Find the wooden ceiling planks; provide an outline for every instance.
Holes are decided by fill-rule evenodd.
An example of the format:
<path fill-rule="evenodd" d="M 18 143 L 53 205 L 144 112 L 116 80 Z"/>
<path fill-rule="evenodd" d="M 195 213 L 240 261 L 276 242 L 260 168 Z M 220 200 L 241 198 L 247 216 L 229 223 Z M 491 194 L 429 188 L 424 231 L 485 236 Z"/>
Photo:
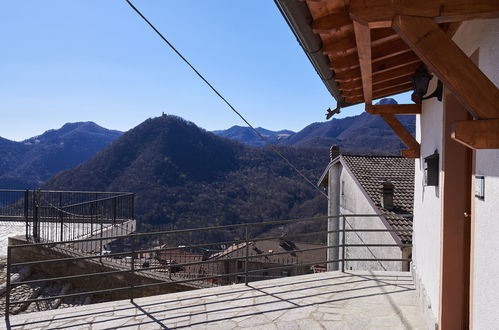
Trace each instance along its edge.
<path fill-rule="evenodd" d="M 329 57 L 331 70 L 335 73 L 335 79 L 347 105 L 364 102 L 364 91 L 361 68 L 357 46 L 356 35 L 353 26 L 353 21 L 350 16 L 350 0 L 305 0 L 313 18 L 312 26 L 313 32 L 319 35 L 323 44 L 323 53 Z M 371 58 L 371 80 L 367 82 L 372 87 L 372 97 L 378 99 L 380 95 L 384 96 L 391 91 L 410 90 L 410 76 L 414 74 L 416 67 L 420 63 L 419 59 L 391 27 L 370 30 Z M 370 71 L 365 66 L 364 71 Z"/>

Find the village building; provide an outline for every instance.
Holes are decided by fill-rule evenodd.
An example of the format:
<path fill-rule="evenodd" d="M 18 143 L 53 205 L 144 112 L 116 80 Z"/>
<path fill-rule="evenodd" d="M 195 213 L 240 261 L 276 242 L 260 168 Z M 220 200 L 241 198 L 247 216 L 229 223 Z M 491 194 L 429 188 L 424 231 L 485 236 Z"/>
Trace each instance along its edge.
<path fill-rule="evenodd" d="M 211 256 L 209 260 L 218 261 L 214 263 L 216 266 L 216 273 L 225 275 L 220 284 L 239 283 L 244 283 L 246 270 L 248 271 L 248 281 L 254 281 L 321 272 L 325 270 L 326 250 L 324 244 L 315 244 L 292 241 L 283 237 L 282 239 L 263 240 L 265 239 L 252 241 L 247 244 L 245 242 L 233 245 L 222 251 Z M 246 252 L 248 257 L 246 267 Z"/>
<path fill-rule="evenodd" d="M 325 187 L 329 193 L 328 216 L 345 215 L 344 217 L 330 218 L 329 222 L 337 223 L 338 229 L 357 230 L 352 232 L 335 233 L 338 237 L 337 241 L 342 245 L 359 245 L 344 247 L 345 251 L 341 251 L 343 247 L 339 248 L 338 257 L 347 259 L 365 259 L 361 260 L 344 261 L 343 270 L 370 270 L 409 271 L 409 262 L 412 252 L 412 219 L 414 188 L 414 160 L 395 156 L 340 155 L 338 147 L 331 147 L 331 161 L 320 178 L 319 185 Z M 399 261 L 382 261 L 378 259 L 390 259 Z M 387 232 L 374 231 L 379 230 L 391 230 Z M 372 230 L 365 233 L 361 230 Z"/>
<path fill-rule="evenodd" d="M 499 64 L 499 35 L 498 2 L 489 0 L 471 1 L 440 0 L 436 1 L 353 1 L 326 0 L 320 1 L 277 0 L 278 7 L 325 85 L 337 102 L 337 109 L 329 111 L 328 118 L 338 112 L 340 108 L 363 103 L 368 113 L 382 117 L 407 146 L 400 155 L 415 159 L 415 169 L 412 270 L 428 326 L 446 329 L 495 329 L 499 321 L 497 310 L 499 302 L 499 259 L 495 253 L 499 231 L 499 124 Z M 413 90 L 412 98 L 415 103 L 392 105 L 374 105 L 373 100 Z M 395 115 L 417 115 L 416 136 L 412 136 Z"/>

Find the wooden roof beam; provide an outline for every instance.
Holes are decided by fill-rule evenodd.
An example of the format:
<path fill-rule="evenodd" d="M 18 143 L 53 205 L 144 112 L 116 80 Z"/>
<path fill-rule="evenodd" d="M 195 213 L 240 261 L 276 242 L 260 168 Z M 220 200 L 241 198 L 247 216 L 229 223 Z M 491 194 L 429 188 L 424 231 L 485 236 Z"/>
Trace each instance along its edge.
<path fill-rule="evenodd" d="M 460 121 L 455 122 L 452 134 L 452 138 L 457 141 L 473 149 L 499 149 L 499 119 L 493 119 L 489 120 L 482 120 Z"/>
<path fill-rule="evenodd" d="M 363 90 L 364 100 L 366 104 L 372 104 L 372 75 L 371 58 L 371 39 L 370 30 L 367 25 L 363 25 L 355 21 L 353 23 L 354 27 L 359 59 Z"/>
<path fill-rule="evenodd" d="M 373 99 L 378 99 L 383 97 L 397 94 L 411 90 L 412 90 L 412 83 L 408 83 L 406 84 L 405 84 L 388 88 L 381 91 L 374 91 L 373 94 Z M 354 94 L 342 93 L 347 99 L 349 104 L 353 104 L 362 103 L 363 101 L 363 95 L 361 94 Z"/>
<path fill-rule="evenodd" d="M 352 21 L 349 14 L 349 8 L 345 6 L 345 8 L 322 17 L 313 20 L 312 25 L 312 31 L 317 34 L 321 34 L 333 32 L 340 30 L 345 27 L 352 26 Z"/>
<path fill-rule="evenodd" d="M 482 119 L 499 119 L 499 91 L 495 85 L 449 37 L 434 21 L 429 18 L 406 16 L 398 16 L 394 19 L 393 27 L 412 49 L 429 68 L 460 101 L 475 118 Z"/>
<path fill-rule="evenodd" d="M 388 114 L 395 115 L 410 115 L 421 114 L 421 104 L 389 104 L 385 105 L 366 105 L 365 111 L 373 115 L 384 115 Z"/>
<path fill-rule="evenodd" d="M 376 80 L 381 81 L 394 76 L 400 76 L 409 71 L 415 72 L 418 65 L 421 61 L 414 53 L 410 52 L 389 58 L 381 62 L 377 62 L 372 65 L 373 77 L 373 82 Z M 360 71 L 359 68 L 349 70 L 340 72 L 335 72 L 335 80 L 340 83 L 343 82 L 353 82 L 361 79 Z"/>
<path fill-rule="evenodd" d="M 438 23 L 453 22 L 479 18 L 492 18 L 499 17 L 499 1 L 495 0 L 420 0 L 416 1 L 412 0 L 350 0 L 350 14 L 352 18 L 372 28 L 391 27 L 393 18 L 397 15 L 401 15 L 423 17 L 430 19 Z"/>
<path fill-rule="evenodd" d="M 384 89 L 382 88 L 388 87 L 395 86 L 409 82 L 411 82 L 411 79 L 414 75 L 414 71 L 409 71 L 405 70 L 404 74 L 391 76 L 386 79 L 382 80 L 376 79 L 374 75 L 372 80 L 373 90 Z M 348 82 L 339 84 L 339 89 L 343 91 L 350 91 L 362 89 L 362 84 L 358 80 L 353 82 Z"/>
<path fill-rule="evenodd" d="M 355 35 L 352 30 L 352 33 L 350 33 L 338 40 L 332 41 L 324 45 L 323 49 L 323 53 L 329 55 L 345 55 L 349 53 L 357 51 L 357 46 L 355 38 Z M 372 31 L 371 40 L 373 47 L 377 46 L 389 41 L 401 38 L 393 30 L 391 27 L 386 29 L 377 29 Z"/>
<path fill-rule="evenodd" d="M 421 61 L 418 56 L 411 51 L 387 58 L 387 59 L 373 63 L 373 75 L 377 75 L 387 71 L 391 71 L 397 68 L 401 67 L 405 67 L 409 65 L 409 64 L 420 63 Z"/>
<path fill-rule="evenodd" d="M 417 141 L 400 122 L 395 116 L 394 114 L 382 114 L 380 115 L 383 119 L 392 129 L 399 137 L 402 141 L 409 149 L 401 152 L 404 157 L 413 158 L 419 158 L 420 154 L 420 145 Z"/>
<path fill-rule="evenodd" d="M 407 46 L 403 40 L 397 39 L 388 42 L 380 46 L 374 47 L 372 49 L 372 53 L 371 57 L 373 64 L 398 55 L 411 52 L 411 49 Z M 360 67 L 360 63 L 358 61 L 359 56 L 358 53 L 352 53 L 345 56 L 340 57 L 331 59 L 330 68 L 335 71 L 340 72 L 353 69 Z"/>

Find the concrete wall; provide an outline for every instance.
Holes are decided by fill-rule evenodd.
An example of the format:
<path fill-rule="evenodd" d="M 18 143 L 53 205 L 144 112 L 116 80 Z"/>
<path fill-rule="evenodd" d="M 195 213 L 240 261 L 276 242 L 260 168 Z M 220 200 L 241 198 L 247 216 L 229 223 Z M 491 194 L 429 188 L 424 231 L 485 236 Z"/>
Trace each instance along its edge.
<path fill-rule="evenodd" d="M 341 182 L 340 199 L 340 210 L 342 214 L 377 214 L 377 208 L 370 204 L 368 199 L 354 179 L 346 169 L 342 169 L 340 178 Z M 345 252 L 347 258 L 374 259 L 398 259 L 402 258 L 402 250 L 398 247 L 348 247 Z M 396 242 L 390 233 L 378 232 L 360 232 L 356 233 L 352 232 L 346 234 L 346 244 L 396 244 Z M 404 270 L 402 262 L 351 261 L 346 263 L 345 270 L 383 270 L 400 271 Z M 346 229 L 385 229 L 387 228 L 379 217 L 347 217 Z"/>
<path fill-rule="evenodd" d="M 485 200 L 473 199 L 474 207 L 472 223 L 472 270 L 471 315 L 473 329 L 489 329 L 496 328 L 499 323 L 499 314 L 498 310 L 499 302 L 499 256 L 497 251 L 499 231 L 499 150 L 476 150 L 475 174 L 485 176 Z M 480 20 L 463 23 L 453 39 L 469 57 L 478 50 L 478 63 L 481 70 L 495 85 L 499 87 L 499 19 L 492 20 Z"/>
<path fill-rule="evenodd" d="M 440 187 L 424 187 L 424 163 L 423 158 L 433 153 L 435 149 L 442 151 L 443 104 L 435 99 L 424 101 L 422 112 L 417 121 L 416 137 L 421 143 L 421 158 L 416 161 L 413 248 L 413 267 L 419 295 L 424 303 L 424 308 L 430 327 L 436 322 L 439 308 L 440 274 L 441 211 Z M 472 285 L 471 302 L 472 324 L 475 329 L 491 329 L 499 325 L 499 314 L 496 309 L 499 304 L 499 258 L 496 252 L 499 227 L 499 150 L 480 150 L 476 152 L 475 174 L 485 176 L 486 196 L 484 202 L 475 198 L 474 203 L 472 231 L 474 236 L 472 243 Z M 499 67 L 497 63 L 499 56 L 499 19 L 464 22 L 454 37 L 454 41 L 470 57 L 475 51 L 479 50 L 479 67 L 497 86 L 499 82 Z M 437 80 L 433 79 L 428 91 L 433 91 Z"/>

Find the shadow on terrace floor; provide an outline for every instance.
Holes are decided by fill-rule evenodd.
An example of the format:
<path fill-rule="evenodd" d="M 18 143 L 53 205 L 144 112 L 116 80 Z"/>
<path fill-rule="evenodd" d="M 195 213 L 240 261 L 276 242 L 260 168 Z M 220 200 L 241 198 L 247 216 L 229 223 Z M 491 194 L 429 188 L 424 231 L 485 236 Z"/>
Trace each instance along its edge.
<path fill-rule="evenodd" d="M 7 326 L 13 329 L 36 329 L 40 328 L 63 329 L 75 328 L 84 329 L 128 328 L 175 329 L 183 328 L 206 329 L 256 328 L 269 329 L 305 329 L 336 328 L 364 329 L 385 327 L 405 329 L 426 329 L 417 301 L 412 278 L 410 273 L 393 272 L 352 272 L 348 273 L 336 272 L 329 272 L 250 283 L 248 287 L 241 284 L 135 299 L 133 303 L 129 301 L 118 301 L 53 311 L 20 315 L 11 317 L 11 324 Z"/>

